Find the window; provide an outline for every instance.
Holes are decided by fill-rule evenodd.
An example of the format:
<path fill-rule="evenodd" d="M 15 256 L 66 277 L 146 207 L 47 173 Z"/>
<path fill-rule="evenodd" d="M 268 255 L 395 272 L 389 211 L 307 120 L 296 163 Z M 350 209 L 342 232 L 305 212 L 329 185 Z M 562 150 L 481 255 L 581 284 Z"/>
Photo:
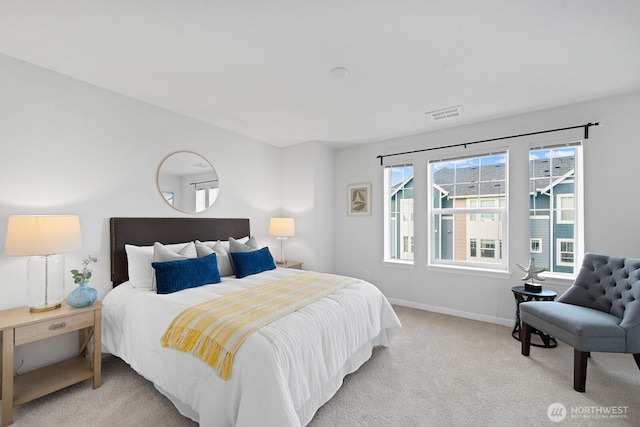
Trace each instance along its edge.
<path fill-rule="evenodd" d="M 530 241 L 530 252 L 535 253 L 542 253 L 542 239 L 538 238 L 531 238 Z"/>
<path fill-rule="evenodd" d="M 481 239 L 481 257 L 484 258 L 495 258 L 495 250 L 496 244 L 495 240 Z"/>
<path fill-rule="evenodd" d="M 198 212 L 203 210 L 206 209 L 205 199 L 206 195 L 205 189 L 204 188 L 200 188 L 195 190 L 195 211 Z"/>
<path fill-rule="evenodd" d="M 403 252 L 409 253 L 413 253 L 413 237 L 405 236 L 403 236 Z"/>
<path fill-rule="evenodd" d="M 385 192 L 385 261 L 414 261 L 414 225 L 413 202 L 413 165 L 403 165 L 386 167 L 384 172 Z"/>
<path fill-rule="evenodd" d="M 507 270 L 507 261 L 503 256 L 503 251 L 508 252 L 503 243 L 507 228 L 507 153 L 501 152 L 483 156 L 434 161 L 429 164 L 430 197 L 429 220 L 430 264 L 489 268 Z M 478 241 L 480 244 L 478 256 Z"/>
<path fill-rule="evenodd" d="M 574 194 L 557 194 L 557 220 L 559 224 L 570 224 L 574 222 Z"/>
<path fill-rule="evenodd" d="M 482 199 L 480 202 L 480 206 L 483 208 L 492 208 L 496 206 L 496 200 L 494 199 Z M 493 214 L 486 214 L 486 213 L 481 215 L 481 221 L 492 221 L 496 220 L 496 216 Z"/>
<path fill-rule="evenodd" d="M 478 200 L 476 199 L 468 199 L 468 207 L 472 209 L 477 208 L 478 202 Z M 472 221 L 476 221 L 477 219 L 476 214 L 472 213 L 470 214 L 469 215 L 469 220 Z"/>
<path fill-rule="evenodd" d="M 572 240 L 566 239 L 558 239 L 557 242 L 558 249 L 557 250 L 557 259 L 556 261 L 558 265 L 573 266 L 574 260 L 574 244 Z"/>
<path fill-rule="evenodd" d="M 162 194 L 165 199 L 169 204 L 173 206 L 174 204 L 174 193 L 172 192 L 166 191 L 162 191 Z"/>
<path fill-rule="evenodd" d="M 538 147 L 530 149 L 529 160 L 530 236 L 531 252 L 537 266 L 546 268 L 550 273 L 574 274 L 578 267 L 575 263 L 582 259 L 581 242 L 582 234 L 582 190 L 581 179 L 582 163 L 580 142 L 558 146 Z"/>
<path fill-rule="evenodd" d="M 211 184 L 207 182 L 201 183 L 195 183 L 195 212 L 199 212 L 205 210 L 214 203 L 219 193 L 219 189 L 216 184 Z"/>

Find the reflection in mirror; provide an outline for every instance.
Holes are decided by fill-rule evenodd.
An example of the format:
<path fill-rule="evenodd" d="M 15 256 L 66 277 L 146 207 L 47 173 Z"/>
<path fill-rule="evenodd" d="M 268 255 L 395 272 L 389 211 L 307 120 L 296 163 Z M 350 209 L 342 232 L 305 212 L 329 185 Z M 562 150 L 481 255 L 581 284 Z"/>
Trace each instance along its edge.
<path fill-rule="evenodd" d="M 185 151 L 179 151 L 171 154 L 165 158 L 158 169 L 157 178 L 157 185 L 164 200 L 174 208 L 183 212 L 192 213 L 202 212 L 211 206 L 218 196 L 219 190 L 218 176 L 210 163 L 204 158 L 196 153 Z"/>

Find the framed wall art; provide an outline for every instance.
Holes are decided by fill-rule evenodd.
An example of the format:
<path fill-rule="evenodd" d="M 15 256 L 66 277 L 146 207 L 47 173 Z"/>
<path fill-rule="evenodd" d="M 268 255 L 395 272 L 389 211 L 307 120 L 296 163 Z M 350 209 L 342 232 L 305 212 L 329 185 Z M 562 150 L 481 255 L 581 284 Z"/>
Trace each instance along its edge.
<path fill-rule="evenodd" d="M 372 188 L 371 183 L 361 183 L 357 184 L 352 184 L 348 185 L 348 216 L 363 216 L 371 214 L 371 194 Z"/>

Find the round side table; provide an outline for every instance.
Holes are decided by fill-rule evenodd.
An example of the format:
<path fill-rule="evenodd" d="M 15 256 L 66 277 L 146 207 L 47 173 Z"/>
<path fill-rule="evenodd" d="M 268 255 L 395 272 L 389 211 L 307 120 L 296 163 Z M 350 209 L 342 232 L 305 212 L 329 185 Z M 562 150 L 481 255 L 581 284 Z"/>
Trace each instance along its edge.
<path fill-rule="evenodd" d="M 539 292 L 535 292 L 527 291 L 524 286 L 515 286 L 511 288 L 516 301 L 516 320 L 512 335 L 516 340 L 520 341 L 520 311 L 519 306 L 521 302 L 538 301 L 554 301 L 557 295 L 556 292 L 544 288 Z M 556 339 L 536 329 L 533 329 L 531 345 L 546 348 L 555 348 L 557 345 Z M 533 340 L 534 336 L 540 337 L 539 339 Z"/>

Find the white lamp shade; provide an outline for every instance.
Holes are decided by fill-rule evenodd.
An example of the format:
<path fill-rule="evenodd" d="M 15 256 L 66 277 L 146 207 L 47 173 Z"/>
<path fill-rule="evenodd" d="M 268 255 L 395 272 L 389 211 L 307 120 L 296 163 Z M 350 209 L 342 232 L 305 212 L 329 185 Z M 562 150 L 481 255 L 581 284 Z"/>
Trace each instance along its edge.
<path fill-rule="evenodd" d="M 280 236 L 284 237 L 295 236 L 295 226 L 293 218 L 271 218 L 269 228 L 269 235 L 276 236 Z"/>
<path fill-rule="evenodd" d="M 80 225 L 78 216 L 68 215 L 35 216 L 9 216 L 8 221 L 5 249 L 5 255 L 12 256 L 33 256 L 40 255 L 44 256 L 64 252 L 80 250 L 82 245 Z"/>

